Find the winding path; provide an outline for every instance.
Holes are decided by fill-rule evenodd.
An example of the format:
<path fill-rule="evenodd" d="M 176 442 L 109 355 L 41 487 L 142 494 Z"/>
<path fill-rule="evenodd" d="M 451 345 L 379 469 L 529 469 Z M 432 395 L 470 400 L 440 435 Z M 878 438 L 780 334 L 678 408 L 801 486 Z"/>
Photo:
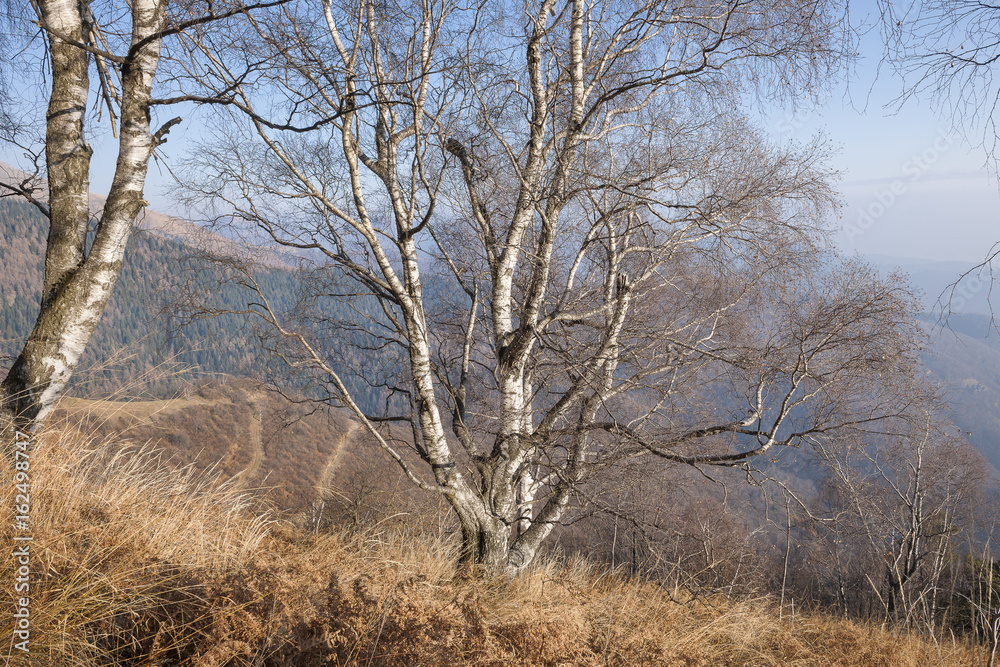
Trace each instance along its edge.
<path fill-rule="evenodd" d="M 351 420 L 348 428 L 340 437 L 331 456 L 329 458 L 323 468 L 315 487 L 317 494 L 323 498 L 327 497 L 332 480 L 346 449 L 346 445 L 352 440 L 361 427 L 359 422 Z"/>
<path fill-rule="evenodd" d="M 234 476 L 234 480 L 239 484 L 244 485 L 250 482 L 259 470 L 264 458 L 264 452 L 262 442 L 262 408 L 258 405 L 252 405 L 252 409 L 255 414 L 251 418 L 249 426 L 250 434 L 251 456 L 251 460 L 247 467 L 242 470 Z M 261 397 L 253 393 L 249 398 L 253 399 Z"/>

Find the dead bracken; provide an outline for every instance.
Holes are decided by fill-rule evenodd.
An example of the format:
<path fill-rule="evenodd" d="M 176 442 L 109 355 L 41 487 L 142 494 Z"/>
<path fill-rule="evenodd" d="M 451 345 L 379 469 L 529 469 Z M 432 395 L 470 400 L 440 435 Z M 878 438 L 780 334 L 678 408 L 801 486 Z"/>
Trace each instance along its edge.
<path fill-rule="evenodd" d="M 817 613 L 802 613 L 779 620 L 776 602 L 767 598 L 738 601 L 665 590 L 655 582 L 625 578 L 580 559 L 543 561 L 516 578 L 491 579 L 455 565 L 457 543 L 447 535 L 398 531 L 376 524 L 360 530 L 318 533 L 267 517 L 232 485 L 218 485 L 205 475 L 165 471 L 151 450 L 87 444 L 75 435 L 52 433 L 34 462 L 35 525 L 39 595 L 34 601 L 32 665 L 152 665 L 306 667 L 358 665 L 386 666 L 447 665 L 688 665 L 970 665 L 982 651 L 952 639 L 937 643 L 912 633 L 894 632 Z M 2 631 L 9 634 L 11 618 L 2 619 Z"/>

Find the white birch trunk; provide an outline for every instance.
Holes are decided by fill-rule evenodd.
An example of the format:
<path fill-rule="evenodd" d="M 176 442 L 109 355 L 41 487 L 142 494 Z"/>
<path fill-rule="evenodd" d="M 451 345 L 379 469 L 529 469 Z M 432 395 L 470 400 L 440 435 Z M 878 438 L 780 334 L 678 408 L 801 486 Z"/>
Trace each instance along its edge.
<path fill-rule="evenodd" d="M 44 422 L 67 385 L 99 321 L 117 280 L 135 219 L 144 204 L 143 189 L 149 159 L 157 141 L 149 127 L 149 100 L 159 59 L 160 39 L 156 36 L 163 28 L 163 3 L 158 0 L 135 0 L 132 4 L 132 47 L 122 68 L 122 100 L 119 154 L 115 175 L 91 250 L 84 256 L 88 215 L 90 150 L 84 135 L 86 102 L 89 90 L 87 51 L 62 41 L 57 34 L 81 43 L 86 42 L 80 4 L 67 0 L 41 0 L 42 15 L 51 32 L 49 38 L 52 67 L 52 89 L 47 123 L 46 150 L 50 196 L 50 231 L 41 308 L 33 330 L 2 384 L 3 443 L 6 448 L 13 426 L 23 431 L 36 431 Z"/>

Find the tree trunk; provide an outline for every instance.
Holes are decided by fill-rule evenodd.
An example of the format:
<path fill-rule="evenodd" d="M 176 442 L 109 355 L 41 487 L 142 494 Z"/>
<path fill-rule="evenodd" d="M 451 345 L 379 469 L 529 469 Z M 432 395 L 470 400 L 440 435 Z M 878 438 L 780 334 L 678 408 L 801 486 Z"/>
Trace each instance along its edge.
<path fill-rule="evenodd" d="M 30 335 L 0 387 L 0 441 L 8 455 L 15 428 L 28 433 L 37 432 L 63 392 L 102 315 L 120 271 L 135 219 L 144 204 L 143 190 L 148 162 L 159 139 L 150 132 L 149 102 L 160 51 L 159 33 L 163 23 L 163 3 L 156 0 L 137 0 L 132 3 L 132 47 L 121 70 L 122 81 L 121 134 L 116 171 L 90 252 L 84 255 L 89 212 L 89 167 L 91 152 L 84 135 L 84 117 L 89 90 L 87 51 L 61 40 L 61 35 L 82 44 L 89 38 L 88 5 L 62 0 L 42 0 L 39 4 L 48 33 L 52 70 L 52 88 L 46 126 L 46 154 L 50 211 L 50 233 L 46 252 L 44 286 L 38 318 Z"/>
<path fill-rule="evenodd" d="M 461 562 L 466 565 L 479 566 L 491 573 L 501 573 L 509 568 L 508 559 L 509 555 L 506 528 L 502 523 L 486 521 L 474 521 L 467 524 L 464 520 L 462 524 L 463 540 Z"/>

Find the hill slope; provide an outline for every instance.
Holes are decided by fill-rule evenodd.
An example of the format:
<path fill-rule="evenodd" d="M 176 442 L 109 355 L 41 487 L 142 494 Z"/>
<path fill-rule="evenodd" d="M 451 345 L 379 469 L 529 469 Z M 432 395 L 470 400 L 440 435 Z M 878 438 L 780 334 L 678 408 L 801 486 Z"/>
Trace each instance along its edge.
<path fill-rule="evenodd" d="M 779 614 L 774 600 L 692 596 L 659 583 L 627 578 L 581 561 L 543 563 L 514 580 L 485 578 L 454 566 L 454 545 L 446 535 L 376 528 L 331 534 L 258 516 L 235 491 L 216 488 L 198 474 L 165 474 L 143 452 L 94 449 L 70 437 L 42 448 L 32 462 L 32 547 L 30 665 L 97 667 L 144 665 L 219 667 L 329 667 L 364 664 L 370 667 L 467 666 L 691 667 L 775 665 L 865 667 L 980 665 L 985 653 L 951 637 L 940 642 L 817 613 Z M 8 644 L 2 652 L 10 665 L 30 664 Z M 0 631 L 12 637 L 14 615 L 0 617 Z M 14 506 L 14 486 L 8 484 L 2 495 L 7 507 Z M 5 540 L 12 538 L 13 524 L 0 525 Z"/>
<path fill-rule="evenodd" d="M 224 285 L 220 270 L 194 261 L 187 242 L 199 235 L 190 225 L 150 211 L 144 224 L 149 228 L 135 236 L 115 292 L 76 374 L 73 389 L 76 395 L 108 396 L 139 378 L 149 390 L 148 377 L 162 364 L 195 369 L 197 374 L 259 377 L 279 377 L 285 372 L 248 332 L 246 318 L 230 315 L 196 320 L 178 329 L 181 314 L 171 305 L 179 286 L 211 296 L 222 307 L 243 308 L 248 294 L 230 282 Z M 990 330 L 989 320 L 975 311 L 986 311 L 986 287 L 981 286 L 963 301 L 963 312 L 951 317 L 951 330 L 932 327 L 935 318 L 929 315 L 927 327 L 934 342 L 922 358 L 935 379 L 947 389 L 956 422 L 995 467 L 1000 469 L 1000 337 L 984 338 Z M 0 273 L 0 359 L 15 354 L 35 320 L 42 274 L 47 222 L 31 205 L 11 199 L 0 199 L 0 260 L 6 269 Z M 343 371 L 364 410 L 379 409 L 379 393 L 357 377 L 355 371 L 373 356 L 360 351 L 347 336 L 328 335 L 323 338 L 332 364 Z M 885 271 L 897 267 L 910 272 L 914 284 L 925 292 L 929 309 L 943 288 L 967 267 L 959 263 L 873 257 Z M 257 275 L 278 311 L 295 308 L 304 274 L 277 261 L 260 268 Z M 375 313 L 375 305 L 356 300 L 349 304 L 333 305 L 329 315 L 348 320 L 354 316 L 351 307 Z M 177 382 L 163 381 L 153 384 L 153 395 L 167 396 L 183 385 Z"/>
<path fill-rule="evenodd" d="M 173 226 L 164 232 L 161 225 L 153 231 L 139 231 L 132 239 L 120 277 L 101 321 L 82 358 L 72 386 L 74 393 L 107 396 L 137 381 L 148 391 L 150 378 L 178 368 L 193 368 L 198 375 L 227 375 L 262 377 L 281 374 L 283 370 L 247 330 L 248 322 L 244 316 L 224 315 L 190 321 L 173 303 L 184 296 L 181 290 L 210 296 L 213 307 L 244 309 L 250 295 L 236 284 L 225 282 L 221 270 L 195 258 L 191 248 L 177 238 Z M 5 268 L 0 274 L 0 360 L 16 354 L 37 318 L 48 221 L 31 205 L 11 199 L 0 199 L 0 260 Z M 260 267 L 254 274 L 279 312 L 293 310 L 298 300 L 301 272 L 271 265 Z M 333 364 L 343 370 L 363 406 L 372 407 L 375 394 L 349 371 L 360 362 L 361 354 L 345 338 L 329 337 L 325 340 Z M 153 384 L 154 393 L 167 396 L 180 385 L 168 380 Z M 327 313 L 348 319 L 355 316 L 353 311 Z"/>
<path fill-rule="evenodd" d="M 943 387 L 951 409 L 953 421 L 996 469 L 1000 470 L 1000 338 L 995 331 L 991 333 L 990 318 L 984 315 L 951 316 L 947 329 L 927 323 L 933 342 L 920 357 L 934 377 Z"/>

